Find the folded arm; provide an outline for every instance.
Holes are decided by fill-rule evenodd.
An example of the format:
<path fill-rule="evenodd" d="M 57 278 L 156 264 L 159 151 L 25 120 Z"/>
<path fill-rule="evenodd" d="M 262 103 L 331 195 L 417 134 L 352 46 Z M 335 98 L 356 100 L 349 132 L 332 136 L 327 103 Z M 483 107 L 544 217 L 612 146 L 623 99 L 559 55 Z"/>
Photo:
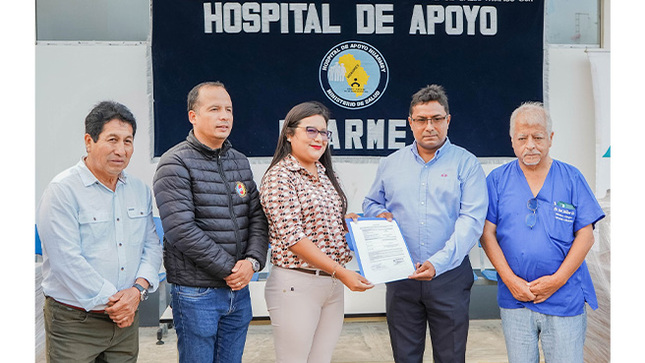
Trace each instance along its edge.
<path fill-rule="evenodd" d="M 569 279 L 582 264 L 587 254 L 594 243 L 593 228 L 590 224 L 575 232 L 574 240 L 570 249 L 566 257 L 558 269 L 554 274 L 543 276 L 535 280 L 530 282 L 529 287 L 532 293 L 536 295 L 535 303 L 540 303 L 545 301 L 567 282 Z"/>
<path fill-rule="evenodd" d="M 530 290 L 528 282 L 516 275 L 510 267 L 499 245 L 496 234 L 497 226 L 486 219 L 481 240 L 482 247 L 504 283 L 509 289 L 511 293 L 516 300 L 525 302 L 535 300 L 536 296 Z"/>

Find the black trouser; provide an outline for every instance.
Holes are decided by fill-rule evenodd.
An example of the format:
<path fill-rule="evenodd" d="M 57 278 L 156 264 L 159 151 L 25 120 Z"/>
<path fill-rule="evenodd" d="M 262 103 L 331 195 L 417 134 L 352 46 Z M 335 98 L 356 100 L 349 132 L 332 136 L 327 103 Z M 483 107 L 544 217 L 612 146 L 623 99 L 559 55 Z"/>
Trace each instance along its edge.
<path fill-rule="evenodd" d="M 431 281 L 403 280 L 387 284 L 386 295 L 386 303 L 387 321 L 393 352 L 394 360 L 398 363 L 422 362 L 425 348 L 426 334 L 426 323 L 429 327 L 432 344 L 434 361 L 438 363 L 450 363 L 465 362 L 465 354 L 469 323 L 469 315 L 470 291 L 474 281 L 472 268 L 467 255 L 461 265 L 454 269 L 440 275 Z"/>

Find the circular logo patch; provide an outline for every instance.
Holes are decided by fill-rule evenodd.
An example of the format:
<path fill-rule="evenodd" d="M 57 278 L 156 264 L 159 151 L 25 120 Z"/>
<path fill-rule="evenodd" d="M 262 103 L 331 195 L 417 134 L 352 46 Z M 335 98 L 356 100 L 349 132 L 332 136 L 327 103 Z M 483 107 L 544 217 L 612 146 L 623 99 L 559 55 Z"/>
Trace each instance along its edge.
<path fill-rule="evenodd" d="M 362 109 L 370 106 L 382 96 L 387 86 L 389 79 L 389 70 L 385 59 L 379 51 L 368 43 L 357 41 L 346 41 L 335 46 L 329 50 L 322 60 L 319 71 L 319 79 L 322 90 L 329 99 L 339 106 L 348 109 Z"/>
<path fill-rule="evenodd" d="M 245 197 L 247 193 L 246 187 L 245 186 L 242 182 L 238 181 L 236 184 L 235 189 L 237 193 L 240 197 Z"/>

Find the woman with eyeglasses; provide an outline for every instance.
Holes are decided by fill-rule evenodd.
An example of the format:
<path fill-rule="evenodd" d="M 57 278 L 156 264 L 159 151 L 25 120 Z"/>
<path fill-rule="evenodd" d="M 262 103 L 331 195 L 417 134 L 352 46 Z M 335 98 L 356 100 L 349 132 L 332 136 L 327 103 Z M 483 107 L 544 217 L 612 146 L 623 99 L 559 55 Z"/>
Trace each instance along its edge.
<path fill-rule="evenodd" d="M 331 154 L 328 147 L 331 131 L 327 130 L 329 111 L 325 106 L 317 102 L 306 102 L 294 106 L 286 116 L 272 161 L 262 180 L 260 191 L 261 202 L 268 219 L 272 268 L 265 289 L 265 297 L 272 325 L 277 362 L 330 362 L 334 348 L 341 332 L 344 313 L 343 284 L 353 291 L 364 291 L 374 286 L 355 271 L 345 269 L 344 265 L 351 259 L 350 251 L 345 239 L 346 228 L 344 220 L 347 209 L 347 199 L 332 168 Z M 355 218 L 357 214 L 351 213 L 346 217 Z"/>

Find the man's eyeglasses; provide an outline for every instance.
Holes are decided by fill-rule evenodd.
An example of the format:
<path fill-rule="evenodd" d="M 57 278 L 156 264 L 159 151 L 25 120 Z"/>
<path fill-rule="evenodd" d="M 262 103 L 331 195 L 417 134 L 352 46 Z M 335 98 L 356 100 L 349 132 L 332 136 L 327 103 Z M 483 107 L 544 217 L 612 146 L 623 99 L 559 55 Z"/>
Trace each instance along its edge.
<path fill-rule="evenodd" d="M 306 126 L 308 127 L 301 127 L 305 129 L 306 134 L 310 139 L 314 139 L 320 134 L 323 140 L 327 140 L 331 139 L 332 133 L 332 131 L 326 130 L 319 130 L 314 127 L 310 126 Z"/>
<path fill-rule="evenodd" d="M 537 220 L 537 216 L 536 213 L 538 206 L 537 196 L 536 198 L 529 199 L 527 203 L 527 207 L 531 212 L 526 215 L 525 221 L 526 225 L 532 229 L 536 224 Z"/>
<path fill-rule="evenodd" d="M 433 125 L 437 125 L 441 123 L 446 120 L 446 118 L 450 115 L 446 114 L 448 115 L 440 116 L 436 116 L 429 118 L 423 117 L 413 118 L 411 119 L 415 124 L 420 125 L 427 125 L 428 121 L 430 121 Z"/>

